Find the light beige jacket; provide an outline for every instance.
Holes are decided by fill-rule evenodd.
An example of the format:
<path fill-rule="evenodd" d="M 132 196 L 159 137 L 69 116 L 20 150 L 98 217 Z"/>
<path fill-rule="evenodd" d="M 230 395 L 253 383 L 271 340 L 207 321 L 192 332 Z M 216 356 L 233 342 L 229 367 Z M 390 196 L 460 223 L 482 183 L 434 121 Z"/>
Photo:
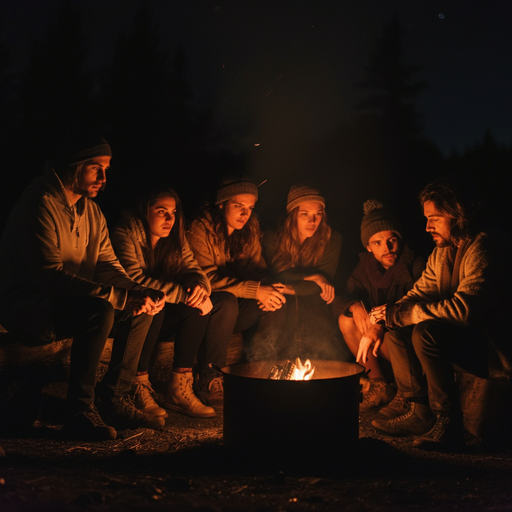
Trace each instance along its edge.
<path fill-rule="evenodd" d="M 195 220 L 192 224 L 188 233 L 188 240 L 197 261 L 210 280 L 213 291 L 227 291 L 240 298 L 256 299 L 261 280 L 265 277 L 267 267 L 262 254 L 261 244 L 259 239 L 248 249 L 247 254 L 235 261 L 228 262 L 225 254 L 213 229 L 212 219 L 207 215 Z"/>

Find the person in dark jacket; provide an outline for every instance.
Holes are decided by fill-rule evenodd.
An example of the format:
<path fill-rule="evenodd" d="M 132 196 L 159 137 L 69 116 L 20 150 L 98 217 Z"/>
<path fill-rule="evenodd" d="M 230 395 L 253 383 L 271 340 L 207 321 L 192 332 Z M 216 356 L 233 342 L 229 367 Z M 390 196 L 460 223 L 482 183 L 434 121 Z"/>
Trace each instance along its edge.
<path fill-rule="evenodd" d="M 331 314 L 331 306 L 335 296 L 334 279 L 337 269 L 342 242 L 341 235 L 329 226 L 325 209 L 325 199 L 317 189 L 305 184 L 294 184 L 289 190 L 286 207 L 287 215 L 277 231 L 266 231 L 263 240 L 263 253 L 272 272 L 274 287 L 289 297 L 289 304 L 286 323 L 280 337 L 281 341 L 279 351 L 283 357 L 296 358 L 346 359 L 350 357 Z"/>
<path fill-rule="evenodd" d="M 346 343 L 354 356 L 358 356 L 361 340 L 371 339 L 375 350 L 368 352 L 366 361 L 362 362 L 370 379 L 363 380 L 363 401 L 360 406 L 362 411 L 389 403 L 393 397 L 393 385 L 387 381 L 385 373 L 382 368 L 382 359 L 389 361 L 389 354 L 383 341 L 386 327 L 379 323 L 371 324 L 369 312 L 372 308 L 388 303 L 394 303 L 403 297 L 412 287 L 426 266 L 423 258 L 416 256 L 402 239 L 402 229 L 395 215 L 384 207 L 381 202 L 370 200 L 364 203 L 365 215 L 361 224 L 361 240 L 366 252 L 360 254 L 360 261 L 352 273 L 348 281 L 346 294 L 336 298 L 333 310 Z M 402 335 L 406 336 L 410 334 L 404 329 Z M 385 407 L 383 414 L 388 412 Z"/>

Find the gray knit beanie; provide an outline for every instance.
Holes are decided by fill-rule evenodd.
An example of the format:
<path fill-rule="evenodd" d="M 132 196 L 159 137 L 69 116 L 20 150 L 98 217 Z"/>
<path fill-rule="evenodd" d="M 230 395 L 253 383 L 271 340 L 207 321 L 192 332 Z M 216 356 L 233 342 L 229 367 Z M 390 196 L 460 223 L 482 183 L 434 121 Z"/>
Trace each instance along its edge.
<path fill-rule="evenodd" d="M 105 139 L 93 130 L 87 129 L 82 129 L 72 132 L 66 137 L 62 141 L 57 147 L 55 155 L 55 161 L 62 167 L 66 167 L 86 161 L 99 156 L 112 156 L 111 148 Z"/>
<path fill-rule="evenodd" d="M 287 201 L 287 212 L 290 213 L 291 211 L 302 203 L 312 201 L 321 203 L 325 208 L 325 200 L 320 194 L 318 190 L 309 186 L 305 184 L 295 184 L 292 185 L 288 194 Z"/>
<path fill-rule="evenodd" d="M 361 240 L 364 247 L 367 248 L 369 240 L 373 235 L 382 231 L 392 231 L 402 238 L 400 225 L 395 215 L 388 211 L 383 204 L 376 200 L 369 200 L 364 203 L 363 207 L 365 216 L 364 217 L 361 224 Z"/>
<path fill-rule="evenodd" d="M 258 199 L 258 188 L 249 178 L 240 176 L 234 177 L 232 176 L 223 178 L 217 187 L 215 198 L 215 204 L 220 204 L 240 194 L 250 194 L 255 196 L 256 200 Z"/>

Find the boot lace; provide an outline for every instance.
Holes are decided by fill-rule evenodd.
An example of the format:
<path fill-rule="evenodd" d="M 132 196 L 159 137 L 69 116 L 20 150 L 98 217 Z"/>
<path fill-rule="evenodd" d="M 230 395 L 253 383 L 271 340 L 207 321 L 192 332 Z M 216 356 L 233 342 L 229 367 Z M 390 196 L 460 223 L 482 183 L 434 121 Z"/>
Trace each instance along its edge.
<path fill-rule="evenodd" d="M 445 433 L 451 418 L 447 417 L 449 416 L 437 415 L 436 421 L 432 429 L 422 436 L 422 438 L 436 442 L 439 442 L 444 433 Z"/>
<path fill-rule="evenodd" d="M 208 387 L 210 394 L 211 398 L 212 397 L 219 396 L 217 397 L 223 396 L 223 381 L 222 377 L 215 377 L 209 382 Z"/>
<path fill-rule="evenodd" d="M 107 426 L 102 419 L 95 405 L 92 405 L 82 414 L 90 420 L 94 427 L 107 427 Z"/>
<path fill-rule="evenodd" d="M 126 395 L 117 400 L 115 405 L 116 413 L 124 419 L 130 421 L 134 420 L 139 421 L 145 420 L 145 416 L 136 406 L 132 397 Z"/>
<path fill-rule="evenodd" d="M 138 382 L 135 384 L 133 396 L 134 400 L 134 405 L 139 409 L 144 410 L 152 408 L 158 407 L 158 405 L 153 398 L 154 392 L 153 388 L 149 382 Z"/>

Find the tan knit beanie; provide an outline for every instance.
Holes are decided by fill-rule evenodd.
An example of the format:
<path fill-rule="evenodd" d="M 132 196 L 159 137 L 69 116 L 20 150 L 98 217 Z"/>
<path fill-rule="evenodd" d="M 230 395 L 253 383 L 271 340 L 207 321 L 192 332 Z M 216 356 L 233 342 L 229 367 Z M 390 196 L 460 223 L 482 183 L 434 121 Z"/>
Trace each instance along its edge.
<path fill-rule="evenodd" d="M 217 187 L 215 199 L 215 204 L 220 204 L 240 194 L 250 194 L 255 196 L 256 200 L 258 199 L 258 188 L 249 178 L 237 176 L 235 177 L 232 176 L 223 178 Z"/>
<path fill-rule="evenodd" d="M 320 194 L 318 190 L 309 186 L 305 184 L 295 184 L 292 185 L 288 194 L 287 201 L 287 212 L 290 213 L 291 211 L 302 203 L 312 201 L 321 203 L 325 208 L 325 200 Z"/>
<path fill-rule="evenodd" d="M 400 225 L 395 215 L 388 211 L 383 204 L 376 200 L 369 200 L 364 203 L 363 207 L 365 215 L 361 224 L 361 240 L 364 247 L 366 248 L 370 239 L 373 235 L 382 231 L 392 231 L 402 238 Z"/>

